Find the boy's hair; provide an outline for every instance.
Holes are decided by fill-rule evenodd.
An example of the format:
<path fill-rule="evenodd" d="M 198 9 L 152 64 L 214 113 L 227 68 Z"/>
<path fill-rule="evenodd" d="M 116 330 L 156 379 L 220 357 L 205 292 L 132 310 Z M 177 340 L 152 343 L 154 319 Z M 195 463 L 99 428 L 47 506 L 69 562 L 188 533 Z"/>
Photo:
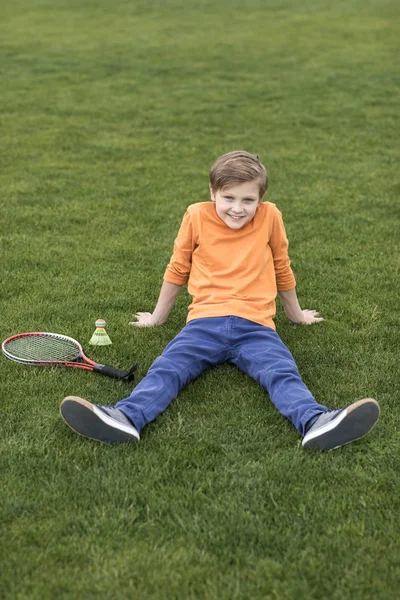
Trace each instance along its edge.
<path fill-rule="evenodd" d="M 268 189 L 268 176 L 266 168 L 260 161 L 258 155 L 254 155 L 244 151 L 233 151 L 218 158 L 211 168 L 209 174 L 210 185 L 214 193 L 232 185 L 239 184 L 250 181 L 258 181 L 259 187 L 260 200 Z"/>

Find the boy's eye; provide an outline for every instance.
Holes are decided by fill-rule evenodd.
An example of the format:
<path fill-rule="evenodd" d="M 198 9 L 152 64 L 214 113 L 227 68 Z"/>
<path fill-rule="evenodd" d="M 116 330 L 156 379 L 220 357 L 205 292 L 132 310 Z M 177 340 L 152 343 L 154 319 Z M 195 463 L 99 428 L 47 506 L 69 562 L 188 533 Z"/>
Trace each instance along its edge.
<path fill-rule="evenodd" d="M 243 200 L 246 204 L 250 204 L 255 202 L 255 199 L 251 198 L 244 198 Z M 224 199 L 228 201 L 232 201 L 235 199 L 231 196 L 223 196 Z"/>

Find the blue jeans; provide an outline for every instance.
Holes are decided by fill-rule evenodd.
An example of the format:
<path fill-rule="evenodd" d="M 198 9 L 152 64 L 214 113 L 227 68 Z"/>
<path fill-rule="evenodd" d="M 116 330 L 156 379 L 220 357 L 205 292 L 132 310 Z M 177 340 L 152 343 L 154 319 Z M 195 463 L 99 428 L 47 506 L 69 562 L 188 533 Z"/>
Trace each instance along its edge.
<path fill-rule="evenodd" d="M 122 400 L 115 405 L 134 423 L 139 432 L 166 409 L 182 388 L 211 366 L 227 362 L 235 364 L 245 373 L 254 379 L 268 392 L 273 403 L 280 413 L 284 416 L 296 427 L 300 434 L 304 435 L 306 423 L 313 417 L 327 410 L 325 406 L 318 404 L 302 380 L 292 355 L 273 329 L 239 317 L 229 316 L 225 317 L 202 318 L 190 321 L 183 329 L 166 347 L 163 353 L 154 361 L 147 374 L 139 383 L 128 398 Z"/>

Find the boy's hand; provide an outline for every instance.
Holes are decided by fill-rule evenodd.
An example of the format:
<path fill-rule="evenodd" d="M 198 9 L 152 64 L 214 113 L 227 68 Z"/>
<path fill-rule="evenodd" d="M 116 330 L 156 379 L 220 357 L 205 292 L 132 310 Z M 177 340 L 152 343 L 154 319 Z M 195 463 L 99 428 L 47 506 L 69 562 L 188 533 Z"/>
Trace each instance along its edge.
<path fill-rule="evenodd" d="M 181 285 L 174 284 L 167 281 L 163 281 L 158 301 L 153 313 L 147 312 L 139 312 L 135 314 L 137 320 L 129 323 L 130 325 L 138 327 L 150 327 L 163 325 L 167 320 L 176 298 L 182 289 Z"/>
<path fill-rule="evenodd" d="M 305 309 L 300 312 L 295 318 L 291 318 L 289 319 L 292 323 L 297 324 L 303 324 L 308 325 L 320 322 L 324 320 L 323 318 L 318 316 L 320 314 L 315 310 Z"/>
<path fill-rule="evenodd" d="M 129 324 L 138 327 L 150 327 L 154 326 L 161 325 L 162 323 L 154 317 L 153 313 L 147 312 L 139 312 L 135 314 L 137 321 L 129 322 Z"/>
<path fill-rule="evenodd" d="M 307 325 L 323 321 L 323 317 L 318 317 L 319 313 L 315 310 L 310 310 L 308 309 L 302 310 L 297 297 L 296 288 L 290 290 L 278 292 L 279 297 L 283 304 L 285 312 L 290 322 L 297 324 L 305 324 Z"/>

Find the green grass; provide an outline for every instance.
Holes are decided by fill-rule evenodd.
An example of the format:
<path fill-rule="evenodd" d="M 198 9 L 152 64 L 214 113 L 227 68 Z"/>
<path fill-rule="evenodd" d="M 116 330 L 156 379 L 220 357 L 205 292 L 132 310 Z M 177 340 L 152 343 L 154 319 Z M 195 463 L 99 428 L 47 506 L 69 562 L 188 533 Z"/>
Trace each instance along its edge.
<path fill-rule="evenodd" d="M 207 200 L 208 169 L 217 156 L 237 148 L 257 152 L 268 167 L 271 181 L 268 196 L 284 213 L 302 307 L 319 309 L 326 321 L 315 327 L 291 327 L 278 307 L 277 326 L 317 399 L 331 408 L 367 396 L 376 397 L 383 408 L 380 423 L 366 439 L 332 453 L 303 452 L 297 432 L 273 408 L 265 391 L 228 364 L 208 372 L 189 385 L 163 415 L 145 429 L 139 446 L 107 447 L 75 436 L 60 419 L 57 406 L 66 394 L 77 394 L 106 405 L 127 396 L 130 386 L 81 371 L 35 369 L 0 360 L 1 395 L 0 414 L 0 597 L 7 599 L 213 599 L 336 600 L 397 599 L 400 577 L 399 473 L 400 469 L 399 395 L 399 158 L 398 114 L 400 81 L 398 69 L 400 11 L 395 0 L 304 0 L 231 0 L 19 1 L 2 6 L 0 85 L 0 195 L 0 337 L 28 330 L 58 331 L 79 339 L 94 358 L 124 369 L 139 361 L 139 380 L 166 344 L 184 325 L 189 296 L 182 292 L 166 326 L 148 331 L 128 327 L 134 311 L 153 309 L 179 224 L 187 204 Z M 106 319 L 113 346 L 89 350 L 87 346 L 97 317 Z"/>

